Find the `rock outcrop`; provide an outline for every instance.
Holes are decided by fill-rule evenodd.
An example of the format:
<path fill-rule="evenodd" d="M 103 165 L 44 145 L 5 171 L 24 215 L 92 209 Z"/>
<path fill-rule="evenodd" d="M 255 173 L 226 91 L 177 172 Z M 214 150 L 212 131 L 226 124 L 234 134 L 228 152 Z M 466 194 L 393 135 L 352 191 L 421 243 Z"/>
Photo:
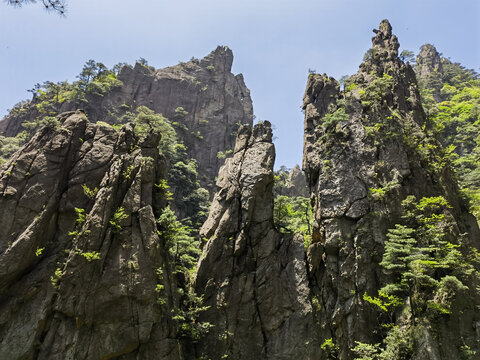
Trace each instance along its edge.
<path fill-rule="evenodd" d="M 441 56 L 433 45 L 429 44 L 426 44 L 421 47 L 421 50 L 416 59 L 415 71 L 418 77 L 423 77 L 434 72 L 439 72 L 437 73 L 443 74 L 443 69 Z"/>
<path fill-rule="evenodd" d="M 306 178 L 298 164 L 296 164 L 288 173 L 284 181 L 274 189 L 274 193 L 285 196 L 294 197 L 302 196 L 303 197 L 309 197 L 309 191 L 307 185 Z"/>
<path fill-rule="evenodd" d="M 182 349 L 168 309 L 178 306 L 178 298 L 163 244 L 156 232 L 156 218 L 165 202 L 154 185 L 166 175 L 166 163 L 156 148 L 161 135 L 152 133 L 140 143 L 135 136 L 132 125 L 128 124 L 118 131 L 107 125 L 93 125 L 80 111 L 59 115 L 61 126 L 57 129 L 44 127 L 0 170 L 0 359 L 154 359 L 183 359 Z M 165 284 L 163 295 L 156 290 L 157 284 Z M 166 305 L 162 307 L 157 302 L 162 295 Z"/>
<path fill-rule="evenodd" d="M 466 244 L 479 247 L 480 237 L 475 220 L 468 212 L 449 167 L 441 159 L 440 145 L 423 131 L 428 125 L 421 104 L 414 71 L 410 66 L 400 61 L 398 57 L 399 42 L 387 20 L 381 23 L 372 40 L 371 58 L 362 63 L 358 72 L 346 81 L 344 93 L 340 91 L 338 83 L 330 76 L 314 74 L 309 76 L 303 107 L 305 111 L 305 136 L 303 168 L 307 176 L 314 212 L 312 243 L 308 248 L 309 278 L 312 288 L 312 296 L 319 301 L 321 310 L 317 311 L 321 339 L 331 339 L 338 347 L 338 359 L 353 359 L 353 354 L 349 351 L 356 345 L 355 341 L 378 343 L 381 339 L 376 328 L 378 313 L 364 299 L 364 294 L 374 295 L 386 281 L 386 276 L 380 265 L 388 231 L 402 221 L 402 201 L 412 194 L 417 198 L 443 196 L 450 204 L 444 215 L 452 219 L 454 237 L 467 236 Z M 469 339 L 470 347 L 474 343 L 472 330 L 479 319 L 471 306 L 465 306 L 465 314 L 461 319 L 452 317 L 449 326 L 466 327 L 458 337 Z M 457 358 L 460 342 L 453 344 L 444 331 L 435 344 L 429 343 L 442 358 Z M 415 359 L 441 359 L 420 349 L 416 349 Z"/>
<path fill-rule="evenodd" d="M 278 233 L 273 226 L 273 166 L 275 155 L 270 124 L 265 122 L 254 127 L 244 126 L 239 130 L 233 158 L 229 158 L 219 172 L 217 183 L 218 190 L 214 198 L 208 218 L 201 230 L 201 234 L 207 241 L 197 268 L 196 291 L 204 295 L 204 304 L 210 308 L 200 318 L 214 325 L 209 334 L 199 342 L 197 355 L 212 359 L 219 359 L 225 356 L 235 359 L 316 359 L 313 351 L 317 343 L 310 302 L 303 242 L 302 237 Z"/>
<path fill-rule="evenodd" d="M 424 88 L 426 87 L 431 88 L 433 97 L 436 102 L 442 101 L 441 89 L 443 86 L 444 71 L 443 66 L 444 63 L 450 63 L 448 59 L 442 58 L 434 46 L 430 44 L 424 44 L 421 49 L 416 59 L 415 71 L 417 78 Z"/>
<path fill-rule="evenodd" d="M 152 67 L 138 63 L 132 68 L 124 65 L 116 78 L 124 85 L 114 87 L 105 94 L 86 93 L 86 101 L 69 100 L 53 105 L 58 113 L 83 108 L 91 122 L 103 121 L 112 124 L 117 123 L 126 112 L 133 111 L 140 106 L 146 106 L 158 113 L 162 114 L 174 123 L 180 140 L 186 145 L 189 157 L 197 160 L 201 184 L 209 187 L 224 160 L 217 157 L 218 153 L 233 149 L 236 133 L 240 124 L 253 124 L 253 109 L 249 91 L 244 82 L 242 74 L 235 75 L 231 73 L 233 54 L 227 46 L 220 46 L 201 60 L 195 59 L 162 69 L 157 70 Z M 42 116 L 36 106 L 40 99 L 34 99 L 31 103 L 24 106 L 25 110 L 17 113 L 13 112 L 0 122 L 0 131 L 6 136 L 14 136 L 22 130 L 22 123 Z"/>

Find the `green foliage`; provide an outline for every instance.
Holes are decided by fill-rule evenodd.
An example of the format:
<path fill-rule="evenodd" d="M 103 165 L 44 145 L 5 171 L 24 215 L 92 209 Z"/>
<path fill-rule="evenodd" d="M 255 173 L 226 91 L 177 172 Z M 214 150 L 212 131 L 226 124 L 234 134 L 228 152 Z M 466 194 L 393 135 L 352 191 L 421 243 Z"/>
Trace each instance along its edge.
<path fill-rule="evenodd" d="M 408 298 L 411 313 L 414 321 L 416 316 L 428 309 L 432 310 L 432 314 L 449 314 L 452 301 L 457 294 L 467 289 L 462 282 L 467 281 L 474 273 L 478 274 L 478 265 L 470 259 L 475 257 L 475 253 L 463 245 L 460 235 L 456 235 L 453 231 L 452 219 L 447 214 L 450 206 L 444 197 L 439 196 L 435 197 L 425 197 L 418 200 L 413 196 L 409 196 L 402 202 L 404 225 L 398 224 L 388 232 L 382 261 L 380 265 L 385 269 L 392 279 L 381 291 L 387 294 Z M 456 238 L 457 243 L 450 242 Z"/>
<path fill-rule="evenodd" d="M 306 246 L 309 245 L 311 234 L 311 225 L 313 221 L 313 215 L 309 198 L 299 196 L 295 197 L 291 197 L 282 195 L 277 195 L 274 200 L 274 224 L 280 231 L 285 232 L 301 233 L 304 237 Z"/>
<path fill-rule="evenodd" d="M 114 232 L 118 232 L 122 230 L 121 222 L 129 217 L 129 215 L 125 213 L 125 209 L 123 207 L 119 207 L 112 216 L 110 220 L 109 221 L 110 225 L 112 225 L 113 229 Z"/>
<path fill-rule="evenodd" d="M 51 282 L 52 286 L 56 289 L 58 289 L 59 283 L 63 275 L 61 268 L 56 268 L 56 269 L 53 276 L 50 277 Z"/>
<path fill-rule="evenodd" d="M 45 248 L 44 247 L 42 248 L 37 248 L 35 252 L 35 256 L 37 257 L 41 256 Z"/>
<path fill-rule="evenodd" d="M 203 296 L 197 296 L 192 287 L 189 287 L 186 298 L 185 305 L 183 308 L 175 308 L 171 310 L 172 314 L 172 320 L 176 321 L 181 335 L 189 338 L 195 341 L 199 340 L 201 337 L 205 336 L 214 325 L 208 322 L 202 322 L 198 321 L 198 318 L 201 313 L 207 310 L 210 306 L 203 306 Z"/>
<path fill-rule="evenodd" d="M 394 326 L 383 341 L 382 346 L 380 343 L 374 344 L 368 344 L 357 341 L 354 343 L 358 344 L 351 350 L 356 356 L 353 360 L 406 360 L 410 359 L 413 352 L 413 346 L 415 342 L 416 336 L 414 327 L 404 327 Z"/>
<path fill-rule="evenodd" d="M 99 62 L 95 62 L 94 60 L 89 60 L 84 66 L 81 73 L 78 77 L 79 81 L 75 83 L 75 87 L 87 94 L 94 94 L 92 95 L 102 96 L 111 90 L 112 88 L 121 86 L 124 84 L 117 79 L 115 71 L 107 69 L 105 65 Z"/>
<path fill-rule="evenodd" d="M 300 196 L 292 196 L 282 195 L 289 192 L 288 188 L 292 184 L 287 184 L 290 171 L 291 170 L 282 165 L 279 170 L 275 171 L 274 176 L 274 223 L 277 229 L 282 232 L 293 233 L 298 233 L 303 234 L 305 246 L 309 246 L 311 239 L 311 225 L 313 222 L 313 214 L 310 201 L 308 198 Z"/>
<path fill-rule="evenodd" d="M 197 260 L 201 252 L 198 245 L 198 241 L 191 235 L 191 228 L 182 224 L 177 218 L 173 210 L 168 205 L 162 212 L 157 221 L 158 234 L 165 242 L 166 247 L 169 251 L 171 257 L 179 270 L 184 269 L 190 269 L 195 266 Z"/>
<path fill-rule="evenodd" d="M 94 199 L 96 197 L 96 193 L 97 195 L 99 189 L 96 186 L 94 189 L 90 189 L 86 184 L 83 184 L 82 187 L 83 190 L 85 195 L 90 199 Z"/>
<path fill-rule="evenodd" d="M 379 297 L 371 297 L 364 293 L 363 298 L 367 302 L 376 306 L 385 312 L 391 311 L 404 304 L 399 297 L 385 293 L 386 292 L 379 291 Z"/>
<path fill-rule="evenodd" d="M 99 260 L 101 259 L 100 254 L 99 252 L 93 251 L 86 252 L 78 250 L 77 249 L 76 253 L 82 256 L 89 262 L 91 262 L 95 260 Z"/>
<path fill-rule="evenodd" d="M 386 193 L 386 192 L 387 191 L 382 188 L 369 188 L 369 193 L 372 197 L 372 198 L 380 200 L 381 198 L 382 200 Z"/>
<path fill-rule="evenodd" d="M 173 158 L 176 154 L 176 150 L 175 146 L 178 142 L 176 132 L 168 120 L 160 114 L 157 114 L 152 110 L 145 106 L 141 106 L 136 109 L 137 114 L 133 121 L 135 124 L 135 133 L 142 142 L 150 132 L 161 133 L 161 138 L 159 144 L 159 150 L 169 159 Z"/>
<path fill-rule="evenodd" d="M 85 215 L 85 210 L 81 208 L 75 208 L 75 211 L 77 215 L 76 221 L 76 225 L 80 227 L 83 226 L 83 225 L 87 219 L 88 215 L 86 213 Z"/>
<path fill-rule="evenodd" d="M 231 155 L 233 152 L 233 150 L 229 149 L 224 152 L 220 151 L 217 154 L 217 158 L 220 159 L 224 159 Z"/>
<path fill-rule="evenodd" d="M 130 180 L 135 166 L 131 165 L 127 167 L 126 170 L 123 171 L 122 174 L 121 174 L 124 179 L 129 180 Z"/>
<path fill-rule="evenodd" d="M 215 67 L 212 65 L 210 65 L 206 67 L 206 69 L 212 72 L 215 71 Z"/>
<path fill-rule="evenodd" d="M 182 118 L 189 114 L 188 111 L 187 111 L 182 107 L 177 107 L 175 110 L 175 117 L 179 117 Z"/>
<path fill-rule="evenodd" d="M 435 135 L 441 138 L 445 148 L 450 149 L 449 158 L 454 167 L 464 193 L 469 197 L 471 204 L 471 210 L 480 222 L 480 106 L 480 77 L 475 71 L 466 69 L 459 64 L 442 59 L 443 73 L 433 73 L 420 79 L 419 83 L 423 106 L 428 116 L 429 122 Z"/>
<path fill-rule="evenodd" d="M 55 130 L 59 128 L 60 126 L 58 119 L 52 116 L 45 116 L 40 118 L 40 117 L 35 119 L 34 121 L 25 121 L 22 123 L 22 127 L 26 129 L 26 133 L 29 139 L 38 129 L 45 127 Z"/>
<path fill-rule="evenodd" d="M 190 225 L 194 228 L 199 228 L 208 215 L 209 201 L 209 195 L 207 190 L 201 187 L 198 179 L 197 164 L 194 159 L 186 159 L 184 158 L 173 163 L 168 174 L 168 182 L 174 186 L 174 198 L 176 206 L 182 213 L 186 214 L 186 218 L 181 221 Z"/>
<path fill-rule="evenodd" d="M 172 318 L 177 324 L 180 335 L 196 341 L 206 334 L 213 325 L 207 322 L 202 322 L 198 321 L 199 314 L 209 308 L 203 305 L 203 298 L 196 295 L 190 280 L 190 271 L 194 272 L 195 266 L 201 251 L 198 245 L 198 241 L 193 237 L 191 228 L 182 224 L 173 211 L 168 205 L 162 212 L 157 221 L 157 232 L 159 236 L 164 242 L 166 248 L 175 268 L 175 273 L 186 277 L 186 282 L 182 288 L 177 289 L 182 301 L 180 307 L 172 309 Z M 159 293 L 159 298 L 158 303 L 161 305 L 165 304 L 164 292 L 163 277 L 163 270 L 158 268 L 157 273 L 159 280 L 155 290 Z"/>
<path fill-rule="evenodd" d="M 340 350 L 338 346 L 334 343 L 332 338 L 328 338 L 330 339 L 326 339 L 321 345 L 321 349 L 325 351 L 329 358 L 330 359 L 337 359 L 339 350 Z"/>
<path fill-rule="evenodd" d="M 428 324 L 440 317 L 448 317 L 453 311 L 454 300 L 465 293 L 475 291 L 479 294 L 480 289 L 469 289 L 464 283 L 478 282 L 480 271 L 480 258 L 477 251 L 465 245 L 461 234 L 456 233 L 453 219 L 449 214 L 451 207 L 445 198 L 441 196 L 424 197 L 418 200 L 415 196 L 408 196 L 402 203 L 402 222 L 389 229 L 384 246 L 384 254 L 380 263 L 389 279 L 383 288 L 379 290 L 377 297 L 364 294 L 363 300 L 379 310 L 380 314 L 388 314 L 388 324 L 379 316 L 383 329 L 389 329 L 382 344 L 366 344 L 358 342 L 352 350 L 356 355 L 355 360 L 406 360 L 411 358 L 415 344 Z M 398 319 L 398 315 L 403 319 L 392 326 Z"/>
<path fill-rule="evenodd" d="M 402 60 L 404 62 L 408 62 L 413 64 L 415 61 L 415 55 L 413 51 L 405 50 L 403 50 L 400 55 L 400 60 Z"/>
<path fill-rule="evenodd" d="M 159 189 L 160 192 L 162 197 L 167 201 L 169 201 L 173 199 L 173 194 L 169 191 L 170 187 L 166 179 L 160 179 L 159 183 L 154 186 L 158 189 Z"/>
<path fill-rule="evenodd" d="M 353 359 L 356 360 L 375 360 L 379 359 L 379 353 L 382 349 L 380 347 L 380 343 L 374 344 L 368 344 L 357 341 L 354 341 L 357 345 L 352 349 L 353 353 L 357 356 Z"/>
<path fill-rule="evenodd" d="M 75 208 L 75 211 L 77 216 L 75 220 L 75 230 L 72 231 L 68 233 L 69 236 L 73 236 L 75 238 L 84 234 L 87 234 L 91 231 L 87 230 L 81 230 L 89 215 L 85 214 L 85 210 L 80 208 Z"/>
<path fill-rule="evenodd" d="M 13 137 L 7 137 L 0 135 L 0 166 L 7 162 L 10 157 L 25 143 L 28 138 L 28 135 L 26 131 L 22 131 L 17 136 Z"/>
<path fill-rule="evenodd" d="M 325 114 L 325 115 L 322 120 L 321 126 L 326 130 L 334 129 L 338 123 L 342 121 L 346 121 L 350 118 L 348 114 L 346 114 L 344 107 L 340 107 L 332 113 Z"/>
<path fill-rule="evenodd" d="M 369 83 L 367 87 L 359 90 L 360 97 L 363 107 L 370 107 L 374 106 L 377 107 L 382 105 L 386 94 L 390 92 L 393 85 L 393 79 L 391 75 L 385 73 L 380 77 L 375 77 L 375 79 Z"/>

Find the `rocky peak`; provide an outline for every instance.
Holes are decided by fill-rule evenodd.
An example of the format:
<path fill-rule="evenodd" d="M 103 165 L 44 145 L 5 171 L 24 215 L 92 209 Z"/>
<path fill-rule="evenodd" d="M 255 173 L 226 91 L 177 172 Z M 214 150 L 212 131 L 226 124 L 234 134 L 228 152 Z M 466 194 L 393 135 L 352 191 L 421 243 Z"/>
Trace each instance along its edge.
<path fill-rule="evenodd" d="M 219 46 L 208 55 L 203 58 L 200 62 L 201 66 L 206 68 L 209 66 L 214 66 L 215 69 L 222 72 L 230 72 L 233 61 L 233 52 L 226 46 Z"/>
<path fill-rule="evenodd" d="M 417 76 L 421 78 L 425 76 L 434 72 L 436 73 L 443 74 L 442 58 L 434 46 L 430 44 L 424 44 L 420 49 L 420 51 L 416 59 L 416 64 L 415 69 Z"/>
<path fill-rule="evenodd" d="M 239 129 L 234 156 L 226 160 L 219 173 L 217 183 L 218 190 L 214 197 L 209 216 L 200 233 L 206 241 L 198 266 L 196 282 L 197 292 L 204 294 L 205 303 L 209 308 L 200 319 L 215 325 L 207 336 L 198 343 L 197 354 L 214 359 L 226 356 L 237 359 L 289 359 L 298 356 L 304 359 L 313 359 L 312 349 L 316 341 L 313 332 L 313 320 L 306 275 L 306 270 L 302 238 L 278 233 L 273 226 L 273 166 L 275 155 L 270 124 L 266 121 L 252 128 L 247 125 Z"/>
<path fill-rule="evenodd" d="M 83 109 L 92 122 L 102 121 L 111 124 L 118 124 L 126 113 L 133 112 L 140 106 L 145 106 L 166 117 L 175 127 L 178 137 L 187 147 L 188 156 L 196 160 L 202 186 L 209 188 L 213 186 L 212 182 L 224 160 L 218 154 L 233 150 L 236 133 L 240 124 L 253 124 L 253 109 L 250 93 L 241 74 L 236 75 L 231 73 L 233 54 L 227 46 L 219 46 L 201 61 L 195 59 L 162 69 L 159 69 L 137 62 L 134 67 L 126 66 L 122 67 L 117 77 L 119 83 L 104 93 L 86 92 L 84 100 L 70 99 L 57 103 L 54 97 L 49 100 L 48 107 L 55 113 Z M 37 106 L 41 99 L 34 99 L 23 107 L 21 112 L 9 114 L 0 123 L 0 129 L 5 136 L 14 136 L 23 130 L 21 123 L 37 118 L 42 118 L 44 114 L 39 113 Z"/>
<path fill-rule="evenodd" d="M 455 220 L 455 237 L 466 236 L 465 244 L 478 243 L 479 231 L 474 219 L 467 211 L 449 167 L 442 160 L 440 144 L 423 131 L 426 119 L 420 100 L 416 78 L 412 68 L 398 59 L 398 39 L 392 34 L 390 24 L 383 20 L 372 41 L 373 45 L 369 58 L 360 65 L 358 73 L 346 80 L 345 91 L 340 91 L 335 79 L 319 74 L 309 75 L 304 98 L 305 126 L 303 168 L 307 176 L 314 212 L 312 242 L 307 251 L 312 296 L 320 302 L 321 311 L 316 313 L 321 339 L 331 339 L 338 347 L 338 359 L 352 359 L 355 341 L 376 343 L 380 341 L 375 328 L 376 310 L 364 300 L 364 294 L 376 294 L 387 279 L 380 265 L 388 232 L 402 221 L 402 201 L 413 195 L 417 199 L 443 197 L 449 202 L 448 216 Z M 466 331 L 465 337 L 473 336 Z"/>
<path fill-rule="evenodd" d="M 392 34 L 392 28 L 388 20 L 384 19 L 380 24 L 378 30 L 374 29 L 373 31 L 376 35 L 372 39 L 374 58 L 381 60 L 393 60 L 397 59 L 398 55 L 398 51 L 399 45 L 398 38 Z"/>
<path fill-rule="evenodd" d="M 288 175 L 286 182 L 286 191 L 283 195 L 287 195 L 293 197 L 299 196 L 308 197 L 309 195 L 305 176 L 300 168 L 300 167 L 297 163 L 291 170 Z"/>

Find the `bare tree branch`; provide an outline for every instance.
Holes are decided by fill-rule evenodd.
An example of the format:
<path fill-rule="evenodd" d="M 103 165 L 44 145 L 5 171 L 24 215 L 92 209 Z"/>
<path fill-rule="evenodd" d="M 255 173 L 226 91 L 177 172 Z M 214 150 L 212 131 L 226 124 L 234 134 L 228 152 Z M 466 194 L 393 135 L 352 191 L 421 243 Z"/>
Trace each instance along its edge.
<path fill-rule="evenodd" d="M 46 10 L 53 11 L 64 16 L 66 8 L 65 4 L 65 0 L 41 0 L 41 1 L 43 5 Z M 22 5 L 36 3 L 39 1 L 35 0 L 6 0 L 7 4 L 18 7 L 21 7 Z"/>

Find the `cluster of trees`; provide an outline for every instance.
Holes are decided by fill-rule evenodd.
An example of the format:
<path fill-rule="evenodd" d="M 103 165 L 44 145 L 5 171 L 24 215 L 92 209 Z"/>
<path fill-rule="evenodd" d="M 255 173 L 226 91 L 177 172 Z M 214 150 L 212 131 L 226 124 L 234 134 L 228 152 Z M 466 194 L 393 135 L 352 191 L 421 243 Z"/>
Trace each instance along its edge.
<path fill-rule="evenodd" d="M 159 152 L 163 154 L 168 162 L 169 170 L 167 179 L 163 179 L 155 186 L 167 204 L 162 210 L 157 220 L 157 232 L 167 251 L 169 260 L 168 265 L 170 269 L 159 269 L 159 283 L 156 289 L 159 294 L 159 304 L 164 306 L 164 270 L 176 278 L 178 302 L 179 306 L 172 309 L 172 320 L 177 323 L 180 335 L 196 340 L 207 332 L 211 326 L 208 322 L 202 322 L 198 321 L 199 314 L 207 309 L 203 304 L 203 299 L 195 293 L 193 286 L 193 277 L 198 259 L 201 253 L 198 232 L 201 224 L 206 218 L 209 205 L 209 195 L 207 190 L 200 187 L 196 163 L 194 159 L 188 159 L 185 145 L 179 141 L 174 126 L 168 119 L 145 106 L 137 107 L 136 112 L 128 112 L 122 117 L 121 122 L 132 121 L 135 125 L 135 131 L 140 143 L 153 132 L 162 134 L 159 144 Z"/>
<path fill-rule="evenodd" d="M 433 72 L 419 79 L 422 102 L 435 136 L 439 137 L 445 148 L 454 148 L 452 162 L 462 188 L 465 193 L 470 199 L 473 212 L 480 221 L 480 75 L 473 70 L 467 69 L 457 63 L 453 63 L 443 57 L 442 62 L 443 72 Z"/>
<path fill-rule="evenodd" d="M 34 134 L 36 130 L 43 126 L 56 126 L 58 123 L 55 118 L 59 113 L 64 105 L 68 103 L 67 108 L 84 108 L 88 103 L 90 98 L 103 96 L 113 88 L 123 85 L 121 81 L 117 79 L 118 70 L 126 64 L 117 64 L 112 69 L 108 69 L 104 64 L 89 59 L 83 67 L 81 73 L 77 76 L 78 81 L 71 83 L 65 81 L 55 83 L 48 80 L 42 84 L 36 84 L 32 89 L 28 90 L 32 95 L 32 101 L 23 101 L 15 105 L 10 112 L 13 115 L 26 118 L 22 123 L 23 131 L 19 133 L 16 137 L 8 137 L 0 136 L 0 165 L 6 161 L 10 156 Z"/>
<path fill-rule="evenodd" d="M 313 214 L 310 199 L 306 197 L 296 194 L 284 195 L 289 192 L 288 189 L 287 180 L 289 176 L 290 170 L 284 166 L 274 173 L 274 223 L 276 227 L 280 232 L 289 233 L 299 233 L 303 235 L 306 248 L 311 243 L 311 228 L 313 221 Z M 297 190 L 299 194 L 301 189 L 292 189 Z"/>
<path fill-rule="evenodd" d="M 402 203 L 402 220 L 390 229 L 386 235 L 382 260 L 379 264 L 385 276 L 383 287 L 373 294 L 362 294 L 364 303 L 378 312 L 378 332 L 383 340 L 375 344 L 358 343 L 351 349 L 355 356 L 355 360 L 397 360 L 411 358 L 418 347 L 416 341 L 430 331 L 433 323 L 445 321 L 452 316 L 457 316 L 459 311 L 468 311 L 479 306 L 480 290 L 480 252 L 468 245 L 464 234 L 460 233 L 452 215 L 453 211 L 445 198 L 440 196 L 418 198 L 409 195 Z M 464 193 L 470 198 L 472 212 L 480 219 L 480 77 L 475 71 L 466 69 L 459 64 L 442 59 L 442 69 L 419 78 L 421 97 L 428 120 L 421 138 L 411 135 L 406 141 L 415 148 L 422 159 L 439 170 L 452 163 Z M 474 349 L 472 339 L 455 339 L 460 351 L 466 360 L 476 358 L 478 352 Z M 360 94 L 365 106 L 376 105 L 383 94 L 368 97 L 366 92 Z M 404 61 L 413 62 L 413 52 L 403 52 L 400 57 Z M 371 84 L 381 90 L 380 81 L 386 82 L 390 79 L 384 77 Z M 384 126 L 381 122 L 377 129 L 371 127 L 370 131 L 376 131 Z M 392 117 L 398 116 L 392 111 Z"/>
<path fill-rule="evenodd" d="M 467 246 L 461 234 L 456 233 L 452 217 L 449 212 L 450 206 L 443 196 L 425 197 L 418 200 L 413 195 L 407 197 L 402 203 L 403 214 L 401 222 L 388 231 L 383 258 L 380 264 L 388 276 L 389 282 L 373 296 L 364 293 L 363 299 L 378 309 L 384 315 L 379 317 L 382 329 L 388 330 L 384 337 L 383 344 L 370 344 L 358 343 L 353 352 L 358 356 L 355 360 L 407 359 L 412 355 L 414 342 L 423 326 L 440 317 L 447 317 L 452 313 L 454 301 L 463 296 L 470 299 L 479 298 L 480 288 L 469 289 L 466 284 L 477 283 L 480 279 L 480 252 Z"/>

